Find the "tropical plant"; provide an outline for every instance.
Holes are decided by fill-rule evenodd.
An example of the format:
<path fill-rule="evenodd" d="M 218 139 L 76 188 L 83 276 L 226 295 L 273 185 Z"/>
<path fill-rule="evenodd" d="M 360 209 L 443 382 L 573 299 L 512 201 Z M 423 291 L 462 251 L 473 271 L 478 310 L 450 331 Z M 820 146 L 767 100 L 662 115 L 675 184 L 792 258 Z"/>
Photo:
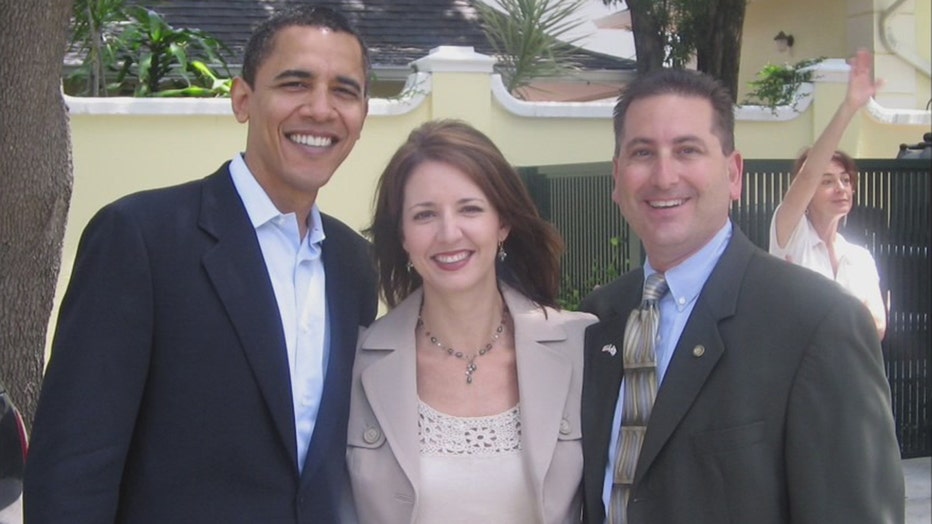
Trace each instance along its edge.
<path fill-rule="evenodd" d="M 525 98 L 523 92 L 534 78 L 567 74 L 578 69 L 578 63 L 573 59 L 574 45 L 582 36 L 568 37 L 571 32 L 582 26 L 583 20 L 574 16 L 587 0 L 494 0 L 495 7 L 478 0 L 474 3 L 480 17 L 483 30 L 498 59 L 497 69 L 502 75 L 504 83 L 510 93 L 519 98 Z"/>
<path fill-rule="evenodd" d="M 117 39 L 113 29 L 127 18 L 124 8 L 125 0 L 74 0 L 71 27 L 71 48 L 84 57 L 82 65 L 69 78 L 80 80 L 86 85 L 82 94 L 90 96 L 104 96 L 108 94 L 106 79 L 108 69 L 116 60 Z"/>
<path fill-rule="evenodd" d="M 73 45 L 84 57 L 83 63 L 70 78 L 87 79 L 87 86 L 81 94 L 95 96 L 111 94 L 142 96 L 228 96 L 231 83 L 230 73 L 223 55 L 228 49 L 222 42 L 201 30 L 171 27 L 158 12 L 139 6 L 124 6 L 124 0 L 76 0 L 72 21 Z M 221 78 L 210 66 L 217 65 L 226 73 L 226 78 Z"/>
<path fill-rule="evenodd" d="M 822 61 L 824 57 L 799 61 L 792 65 L 778 65 L 766 64 L 757 75 L 757 79 L 748 83 L 752 89 L 742 103 L 759 105 L 769 108 L 774 114 L 779 106 L 791 106 L 795 111 L 800 85 L 812 81 L 814 73 L 812 66 Z"/>
<path fill-rule="evenodd" d="M 196 83 L 183 88 L 161 90 L 153 95 L 160 97 L 229 97 L 232 87 L 233 79 L 229 77 L 223 78 L 218 77 L 208 65 L 201 61 L 193 61 L 188 65 L 194 72 L 198 79 Z"/>
<path fill-rule="evenodd" d="M 155 11 L 139 6 L 125 8 L 130 20 L 119 36 L 120 49 L 117 55 L 118 68 L 117 82 L 122 85 L 129 79 L 135 84 L 133 94 L 137 96 L 152 96 L 164 89 L 198 86 L 197 81 L 204 79 L 200 73 L 205 69 L 192 66 L 197 59 L 206 67 L 205 62 L 219 64 L 230 75 L 225 61 L 221 55 L 221 51 L 229 51 L 223 43 L 206 33 L 197 29 L 175 28 L 170 25 Z M 178 86 L 179 78 L 185 85 Z M 211 84 L 209 91 L 215 94 Z"/>

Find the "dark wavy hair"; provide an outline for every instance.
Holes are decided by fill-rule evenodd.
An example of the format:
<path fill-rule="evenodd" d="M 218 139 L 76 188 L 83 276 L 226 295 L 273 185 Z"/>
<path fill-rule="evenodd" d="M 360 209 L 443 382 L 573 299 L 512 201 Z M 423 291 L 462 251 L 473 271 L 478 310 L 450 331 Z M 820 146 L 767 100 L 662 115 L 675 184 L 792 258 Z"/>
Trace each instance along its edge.
<path fill-rule="evenodd" d="M 710 75 L 696 71 L 679 69 L 662 69 L 638 77 L 628 85 L 619 97 L 613 112 L 613 126 L 615 138 L 615 157 L 619 154 L 621 141 L 624 134 L 624 120 L 628 109 L 634 101 L 655 96 L 668 94 L 705 99 L 712 105 L 714 118 L 712 131 L 720 141 L 723 153 L 727 155 L 733 152 L 735 147 L 734 130 L 735 130 L 734 105 L 729 89 L 722 83 Z"/>
<path fill-rule="evenodd" d="M 371 66 L 368 49 L 362 37 L 344 16 L 331 8 L 311 5 L 301 5 L 280 11 L 258 25 L 251 34 L 245 46 L 242 69 L 242 77 L 250 87 L 254 87 L 255 76 L 258 70 L 274 48 L 274 39 L 281 30 L 294 26 L 327 28 L 335 32 L 346 33 L 352 35 L 360 45 L 364 67 L 365 88 L 367 93 Z"/>
<path fill-rule="evenodd" d="M 852 190 L 856 191 L 858 183 L 858 169 L 856 164 L 852 157 L 843 151 L 836 150 L 830 160 L 840 164 L 849 176 L 850 183 Z M 799 172 L 809 155 L 810 148 L 805 148 L 795 160 L 792 170 L 792 176 L 795 177 Z"/>
<path fill-rule="evenodd" d="M 505 261 L 496 263 L 497 278 L 504 281 L 539 305 L 557 307 L 556 300 L 560 279 L 560 260 L 564 246 L 562 238 L 554 227 L 540 216 L 521 178 L 494 143 L 484 134 L 465 122 L 457 120 L 438 120 L 425 123 L 413 130 L 393 156 L 379 179 L 376 196 L 373 222 L 366 232 L 372 240 L 379 273 L 382 298 L 392 308 L 423 283 L 417 272 L 409 272 L 406 267 L 409 258 L 403 247 L 402 220 L 405 187 L 412 172 L 424 162 L 432 161 L 447 164 L 465 173 L 482 191 L 510 231 L 504 245 L 507 255 Z"/>

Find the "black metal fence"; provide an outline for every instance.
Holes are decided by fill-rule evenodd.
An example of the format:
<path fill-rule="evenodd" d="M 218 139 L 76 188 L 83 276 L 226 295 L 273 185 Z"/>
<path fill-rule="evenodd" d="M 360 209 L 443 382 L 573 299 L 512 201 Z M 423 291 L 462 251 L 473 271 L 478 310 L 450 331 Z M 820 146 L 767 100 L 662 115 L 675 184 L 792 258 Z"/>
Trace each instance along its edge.
<path fill-rule="evenodd" d="M 874 256 L 881 279 L 881 290 L 888 303 L 888 325 L 883 344 L 886 370 L 893 397 L 893 409 L 903 458 L 932 456 L 932 340 L 930 336 L 930 311 L 932 307 L 932 288 L 930 284 L 930 179 L 930 160 L 858 159 L 860 181 L 855 196 L 855 206 L 840 231 L 848 240 L 865 246 Z M 611 163 L 571 166 L 549 166 L 520 169 L 542 214 L 560 229 L 568 246 L 564 259 L 562 300 L 565 307 L 572 308 L 594 287 L 640 265 L 644 256 L 638 239 L 629 229 L 610 197 L 612 189 Z M 754 243 L 764 249 L 768 248 L 770 220 L 790 181 L 791 160 L 746 160 L 742 197 L 732 205 L 732 219 Z"/>

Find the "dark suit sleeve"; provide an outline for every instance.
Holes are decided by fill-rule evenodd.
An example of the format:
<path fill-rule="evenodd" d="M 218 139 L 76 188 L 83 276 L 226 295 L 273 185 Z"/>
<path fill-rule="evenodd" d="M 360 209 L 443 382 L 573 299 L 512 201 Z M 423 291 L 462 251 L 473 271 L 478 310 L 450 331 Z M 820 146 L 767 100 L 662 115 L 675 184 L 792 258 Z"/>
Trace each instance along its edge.
<path fill-rule="evenodd" d="M 376 270 L 374 266 L 374 256 L 372 252 L 372 245 L 366 242 L 364 252 L 365 267 L 363 268 L 360 286 L 361 292 L 361 319 L 364 327 L 368 327 L 375 319 L 378 313 L 379 302 L 378 293 L 378 278 Z"/>
<path fill-rule="evenodd" d="M 860 522 L 899 523 L 904 520 L 904 483 L 892 416 L 889 387 L 884 372 L 879 340 L 866 309 L 845 295 L 819 326 L 803 359 L 793 385 L 787 410 L 786 463 L 791 519 L 793 523 L 823 524 Z"/>
<path fill-rule="evenodd" d="M 61 307 L 50 362 L 45 376 L 33 430 L 26 472 L 24 501 L 26 521 L 37 524 L 49 522 L 88 523 L 113 522 L 116 516 L 121 477 L 147 375 L 153 323 L 152 288 L 147 252 L 139 228 L 118 206 L 111 206 L 99 212 L 87 228 L 81 240 L 71 281 Z"/>

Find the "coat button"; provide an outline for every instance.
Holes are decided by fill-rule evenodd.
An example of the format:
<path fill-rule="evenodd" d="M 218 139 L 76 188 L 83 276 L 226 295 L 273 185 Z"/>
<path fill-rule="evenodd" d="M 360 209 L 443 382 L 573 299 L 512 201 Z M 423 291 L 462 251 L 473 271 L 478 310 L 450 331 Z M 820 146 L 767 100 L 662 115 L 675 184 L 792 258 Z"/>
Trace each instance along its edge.
<path fill-rule="evenodd" d="M 693 348 L 692 353 L 694 357 L 702 357 L 706 351 L 704 346 L 702 345 L 698 345 Z"/>
<path fill-rule="evenodd" d="M 363 440 L 368 444 L 374 444 L 380 440 L 381 436 L 381 432 L 379 428 L 375 427 L 370 427 L 365 430 L 363 436 Z"/>
<path fill-rule="evenodd" d="M 560 423 L 559 430 L 560 434 L 564 435 L 568 435 L 571 431 L 571 426 L 568 420 L 564 418 L 565 419 L 562 419 Z"/>

